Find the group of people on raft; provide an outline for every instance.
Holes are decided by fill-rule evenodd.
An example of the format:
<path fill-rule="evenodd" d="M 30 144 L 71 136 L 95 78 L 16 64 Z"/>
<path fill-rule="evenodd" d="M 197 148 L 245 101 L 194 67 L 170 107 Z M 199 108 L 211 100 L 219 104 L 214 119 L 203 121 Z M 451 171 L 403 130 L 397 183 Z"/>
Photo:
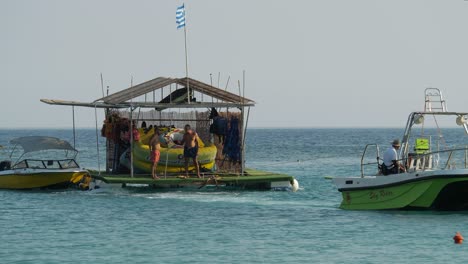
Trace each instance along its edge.
<path fill-rule="evenodd" d="M 193 130 L 188 123 L 184 128 L 184 133 L 183 138 L 181 144 L 184 148 L 183 154 L 185 161 L 185 173 L 188 178 L 188 166 L 190 159 L 192 159 L 198 178 L 201 178 L 197 159 L 199 146 L 198 139 L 198 134 Z M 154 133 L 151 137 L 149 142 L 150 156 L 150 160 L 152 163 L 152 175 L 153 179 L 159 179 L 156 173 L 156 171 L 160 158 L 160 150 L 161 146 L 159 130 L 156 125 L 154 128 Z"/>

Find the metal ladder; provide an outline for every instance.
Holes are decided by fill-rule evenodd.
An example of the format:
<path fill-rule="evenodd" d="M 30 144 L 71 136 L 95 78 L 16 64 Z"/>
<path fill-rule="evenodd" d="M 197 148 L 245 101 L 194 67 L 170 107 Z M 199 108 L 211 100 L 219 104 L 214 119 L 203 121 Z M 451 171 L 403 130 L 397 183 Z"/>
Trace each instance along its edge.
<path fill-rule="evenodd" d="M 426 88 L 425 91 L 425 104 L 424 111 L 427 112 L 447 112 L 447 109 L 446 102 L 443 98 L 442 92 L 437 88 Z"/>

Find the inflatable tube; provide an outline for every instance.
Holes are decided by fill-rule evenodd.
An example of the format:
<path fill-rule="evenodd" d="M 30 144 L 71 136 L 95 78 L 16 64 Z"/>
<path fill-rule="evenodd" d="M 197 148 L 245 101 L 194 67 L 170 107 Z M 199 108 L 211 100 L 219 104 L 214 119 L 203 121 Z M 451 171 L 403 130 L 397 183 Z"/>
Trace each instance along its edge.
<path fill-rule="evenodd" d="M 174 142 L 182 139 L 184 131 L 179 129 L 175 129 L 160 137 L 161 146 L 160 153 L 160 160 L 157 167 L 157 172 L 165 172 L 167 163 L 167 172 L 173 173 L 176 172 L 185 172 L 185 160 L 183 154 L 183 147 L 174 143 Z M 139 142 L 135 142 L 133 146 L 133 163 L 135 171 L 143 173 L 151 173 L 152 163 L 150 160 L 149 141 L 153 134 L 152 131 L 145 135 L 141 130 L 141 137 Z M 211 170 L 214 166 L 217 149 L 214 144 L 206 145 L 198 138 L 199 143 L 198 160 L 201 169 Z M 130 151 L 126 150 L 120 157 L 120 164 L 130 169 Z M 189 171 L 196 169 L 192 164 L 192 159 L 189 162 Z"/>

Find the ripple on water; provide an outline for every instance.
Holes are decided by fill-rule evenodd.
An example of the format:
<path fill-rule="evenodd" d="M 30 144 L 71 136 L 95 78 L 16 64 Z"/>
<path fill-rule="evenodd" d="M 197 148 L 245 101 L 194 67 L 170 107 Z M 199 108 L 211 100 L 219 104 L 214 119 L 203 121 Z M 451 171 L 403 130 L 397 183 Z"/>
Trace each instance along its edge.
<path fill-rule="evenodd" d="M 0 191 L 0 224 L 2 231 L 0 238 L 0 257 L 2 263 L 236 263 L 422 263 L 463 262 L 468 256 L 464 245 L 454 245 L 452 239 L 456 231 L 468 234 L 467 213 L 396 211 L 346 211 L 338 209 L 342 197 L 324 176 L 358 175 L 362 146 L 370 142 L 386 143 L 403 131 L 392 129 L 371 130 L 367 129 L 334 130 L 330 129 L 303 129 L 281 130 L 249 130 L 247 155 L 250 164 L 260 169 L 293 174 L 302 186 L 298 192 L 200 191 L 158 191 L 148 188 L 112 188 L 88 192 L 74 191 Z M 78 147 L 83 150 L 79 157 L 81 165 L 91 168 L 97 167 L 94 130 L 81 130 Z M 14 136 L 35 133 L 35 131 L 0 131 L 0 145 Z M 271 139 L 283 138 L 285 134 L 301 140 L 276 144 Z M 51 130 L 46 134 L 63 137 L 71 131 Z M 281 154 L 271 156 L 278 151 L 279 144 Z"/>

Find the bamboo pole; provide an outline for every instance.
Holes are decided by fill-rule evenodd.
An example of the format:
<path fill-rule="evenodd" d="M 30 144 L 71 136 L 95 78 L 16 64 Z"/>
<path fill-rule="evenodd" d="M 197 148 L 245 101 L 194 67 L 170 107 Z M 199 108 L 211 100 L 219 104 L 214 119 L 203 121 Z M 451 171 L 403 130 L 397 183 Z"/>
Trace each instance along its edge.
<path fill-rule="evenodd" d="M 72 106 L 72 111 L 73 127 L 73 146 L 76 150 L 76 138 L 75 123 L 75 113 L 74 106 Z"/>
<path fill-rule="evenodd" d="M 210 85 L 213 86 L 212 72 L 211 74 L 210 72 Z M 214 99 L 212 95 L 211 97 L 212 101 L 212 103 L 214 103 Z"/>
<path fill-rule="evenodd" d="M 245 142 L 247 126 L 250 110 L 250 106 L 248 109 L 247 118 L 246 120 L 244 118 L 245 110 L 245 69 L 243 72 L 243 85 L 242 104 L 242 111 L 243 113 L 242 118 L 243 126 L 244 126 L 242 138 L 242 175 L 244 175 L 245 167 Z M 245 123 L 244 124 L 244 119 L 245 121 Z"/>
<path fill-rule="evenodd" d="M 129 138 L 130 144 L 130 172 L 132 178 L 134 177 L 134 173 L 133 154 L 133 108 L 132 104 L 133 98 L 131 98 L 130 111 L 130 122 L 129 126 L 130 134 L 130 140 Z M 133 87 L 133 76 L 131 76 L 131 87 Z"/>
<path fill-rule="evenodd" d="M 131 175 L 132 179 L 134 176 L 134 172 L 133 157 L 133 146 L 134 148 L 133 141 L 133 107 L 130 107 L 131 111 L 130 112 L 130 122 L 129 126 L 130 134 L 130 140 L 129 138 L 130 144 L 130 165 Z"/>
<path fill-rule="evenodd" d="M 241 85 L 239 79 L 238 81 L 239 95 L 241 107 L 241 116 L 240 114 L 241 120 L 240 121 L 241 126 L 240 131 L 243 131 L 244 129 L 244 107 L 242 103 Z M 244 135 L 242 135 L 241 144 L 241 176 L 244 176 L 244 152 L 243 139 Z"/>
<path fill-rule="evenodd" d="M 97 109 L 95 106 L 95 117 L 96 133 L 96 139 L 97 153 L 98 169 L 98 175 L 101 175 L 100 164 L 100 158 L 99 143 L 98 128 L 97 113 Z"/>

